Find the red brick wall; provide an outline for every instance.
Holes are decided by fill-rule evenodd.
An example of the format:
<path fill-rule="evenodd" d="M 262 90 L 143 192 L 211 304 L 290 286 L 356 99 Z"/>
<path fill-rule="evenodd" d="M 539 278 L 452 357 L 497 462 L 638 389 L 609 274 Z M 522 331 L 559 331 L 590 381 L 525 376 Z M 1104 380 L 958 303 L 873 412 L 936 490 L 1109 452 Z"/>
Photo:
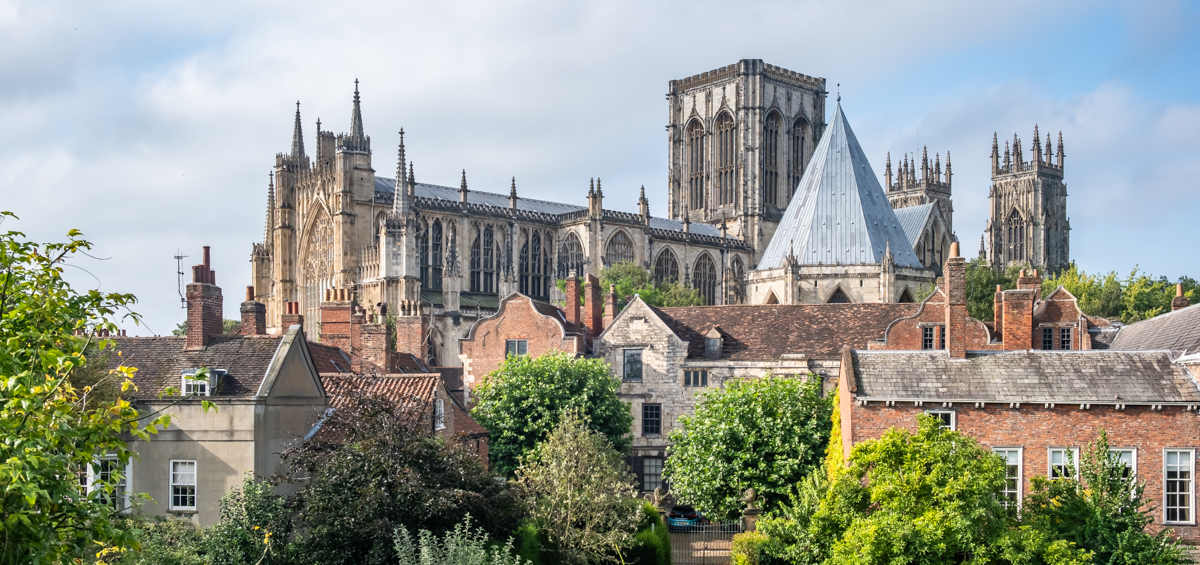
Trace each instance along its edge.
<path fill-rule="evenodd" d="M 422 312 L 420 302 L 410 301 L 401 301 L 398 305 L 395 325 L 396 333 L 396 351 L 400 353 L 409 353 L 422 360 L 426 360 L 426 343 L 428 331 L 428 319 Z"/>
<path fill-rule="evenodd" d="M 387 324 L 362 324 L 361 329 L 361 370 L 366 371 L 377 370 L 386 372 L 389 366 Z"/>
<path fill-rule="evenodd" d="M 1004 350 L 1017 350 L 1030 349 L 1032 345 L 1032 307 L 1039 291 L 1027 290 L 1008 290 L 1003 293 L 1003 320 Z"/>
<path fill-rule="evenodd" d="M 348 353 L 352 351 L 351 327 L 352 303 L 341 299 L 337 294 L 344 293 L 345 289 L 329 289 L 326 295 L 326 301 L 321 302 L 320 342 L 325 345 L 336 347 Z M 333 300 L 330 300 L 330 293 L 334 293 Z"/>
<path fill-rule="evenodd" d="M 556 350 L 578 353 L 583 351 L 582 338 L 574 336 L 564 336 L 564 329 L 558 320 L 544 315 L 534 309 L 528 297 L 515 294 L 504 300 L 499 311 L 495 316 L 478 321 L 467 338 L 460 341 L 460 350 L 463 362 L 463 385 L 471 389 L 479 384 L 485 376 L 497 369 L 506 356 L 506 340 L 515 339 L 527 340 L 527 353 L 534 357 Z"/>
<path fill-rule="evenodd" d="M 1022 495 L 1029 495 L 1029 479 L 1036 475 L 1048 475 L 1048 448 L 1083 448 L 1097 437 L 1099 428 L 1105 428 L 1111 448 L 1136 448 L 1137 474 L 1146 484 L 1145 497 L 1157 509 L 1153 514 L 1155 526 L 1163 526 L 1163 450 L 1169 448 L 1200 449 L 1200 431 L 1195 414 L 1182 407 L 1168 406 L 1158 412 L 1142 406 L 1131 406 L 1122 411 L 1104 405 L 1081 411 L 1078 405 L 1059 405 L 1047 410 L 1043 404 L 1024 404 L 1015 409 L 1006 404 L 989 404 L 982 409 L 967 405 L 954 405 L 956 429 L 974 438 L 986 447 L 1023 448 Z M 893 426 L 915 432 L 917 415 L 927 410 L 942 410 L 942 404 L 930 402 L 919 408 L 908 402 L 891 408 L 876 402 L 863 407 L 850 400 L 849 394 L 842 401 L 843 436 L 852 435 L 849 441 L 856 443 L 877 438 Z M 1200 542 L 1200 527 L 1169 525 L 1174 532 L 1192 542 Z"/>
<path fill-rule="evenodd" d="M 885 342 L 868 344 L 868 348 L 874 350 L 921 350 L 923 337 L 922 324 L 937 324 L 941 326 L 936 331 L 942 331 L 947 321 L 946 308 L 946 295 L 938 288 L 914 317 L 899 320 L 892 325 L 887 333 Z M 989 338 L 987 328 L 975 320 L 966 318 L 965 307 L 960 309 L 959 314 L 965 318 L 961 330 L 964 336 L 966 350 L 983 350 L 988 348 Z M 937 333 L 935 332 L 935 347 L 937 347 Z"/>
<path fill-rule="evenodd" d="M 187 309 L 187 329 L 186 348 L 191 350 L 201 349 L 206 345 L 206 338 L 223 335 L 223 299 L 221 289 L 214 284 L 196 282 L 187 285 L 186 289 Z"/>
<path fill-rule="evenodd" d="M 584 289 L 585 299 L 583 321 L 589 331 L 589 337 L 594 337 L 600 334 L 603 328 L 602 309 L 601 297 L 599 285 L 599 279 L 593 275 L 589 274 L 585 277 Z"/>

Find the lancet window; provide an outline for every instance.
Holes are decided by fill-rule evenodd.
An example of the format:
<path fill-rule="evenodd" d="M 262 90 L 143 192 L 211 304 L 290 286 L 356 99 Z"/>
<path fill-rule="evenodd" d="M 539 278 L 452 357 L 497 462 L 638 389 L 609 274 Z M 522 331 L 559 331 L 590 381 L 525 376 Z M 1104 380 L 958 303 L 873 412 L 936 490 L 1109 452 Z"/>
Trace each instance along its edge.
<path fill-rule="evenodd" d="M 703 208 L 705 204 L 704 165 L 704 129 L 699 120 L 694 120 L 688 125 L 687 134 L 688 206 L 693 210 L 698 210 Z"/>
<path fill-rule="evenodd" d="M 728 113 L 723 113 L 717 119 L 716 128 L 718 136 L 719 156 L 718 181 L 718 196 L 720 205 L 733 204 L 735 197 L 736 144 L 735 125 L 732 116 Z"/>
<path fill-rule="evenodd" d="M 764 125 L 764 157 L 763 196 L 765 204 L 778 206 L 779 162 L 779 143 L 781 124 L 780 114 L 773 111 L 768 116 Z"/>
<path fill-rule="evenodd" d="M 444 257 L 443 236 L 443 228 L 440 220 L 435 220 L 430 228 L 429 237 L 429 251 L 428 255 L 429 259 L 428 279 L 423 286 L 431 290 L 442 290 L 443 262 Z"/>
<path fill-rule="evenodd" d="M 679 264 L 675 254 L 670 248 L 665 248 L 659 254 L 655 261 L 654 268 L 654 279 L 655 283 L 670 282 L 675 282 L 679 280 Z"/>
<path fill-rule="evenodd" d="M 499 271 L 501 252 L 499 244 L 495 242 L 493 227 L 489 225 L 484 228 L 483 234 L 482 251 L 482 288 L 481 292 L 491 294 L 499 293 Z"/>
<path fill-rule="evenodd" d="M 519 257 L 519 284 L 520 292 L 534 298 L 544 300 L 549 298 L 549 286 L 552 262 L 550 252 L 552 245 L 548 246 L 542 244 L 553 244 L 548 234 L 544 237 L 542 232 L 535 230 L 528 232 L 522 229 L 524 238 Z"/>
<path fill-rule="evenodd" d="M 423 221 L 418 224 L 418 235 L 417 239 L 420 268 L 420 278 L 422 289 L 429 288 L 430 282 L 429 228 L 428 223 Z"/>
<path fill-rule="evenodd" d="M 1010 214 L 1006 222 L 1006 232 L 1007 240 L 1005 248 L 1007 256 L 1006 261 L 1020 261 L 1025 260 L 1025 223 L 1019 212 L 1014 209 Z"/>
<path fill-rule="evenodd" d="M 730 273 L 731 281 L 730 279 L 732 300 L 732 304 L 741 304 L 745 303 L 745 271 L 743 263 L 740 257 L 734 257 L 731 263 Z"/>
<path fill-rule="evenodd" d="M 483 256 L 482 233 L 476 228 L 476 234 L 472 242 L 470 251 L 469 268 L 470 273 L 469 278 L 469 292 L 482 292 L 482 283 L 483 273 L 482 266 Z"/>
<path fill-rule="evenodd" d="M 711 305 L 715 304 L 717 278 L 715 264 L 708 254 L 704 252 L 697 260 L 694 266 L 693 273 L 693 285 L 698 291 L 701 297 L 704 301 L 705 305 Z"/>
<path fill-rule="evenodd" d="M 804 158 L 805 146 L 808 128 L 807 122 L 802 118 L 798 118 L 793 124 L 790 141 L 789 178 L 788 184 L 789 192 L 788 197 L 790 202 L 791 196 L 798 187 L 803 175 L 805 165 Z"/>
<path fill-rule="evenodd" d="M 308 238 L 307 253 L 304 266 L 305 332 L 314 339 L 319 339 L 320 315 L 320 302 L 326 289 L 332 288 L 332 280 L 334 253 L 334 235 L 333 228 L 328 216 L 323 212 L 319 212 L 320 216 L 313 224 Z"/>
<path fill-rule="evenodd" d="M 612 265 L 621 262 L 633 262 L 635 259 L 633 243 L 629 237 L 624 231 L 617 231 L 609 240 L 606 246 L 605 253 L 605 261 L 606 265 Z"/>
<path fill-rule="evenodd" d="M 584 269 L 584 256 L 581 242 L 577 234 L 569 232 L 560 245 L 558 255 L 558 279 L 567 279 L 571 270 L 575 271 L 577 276 L 582 276 L 585 274 Z"/>

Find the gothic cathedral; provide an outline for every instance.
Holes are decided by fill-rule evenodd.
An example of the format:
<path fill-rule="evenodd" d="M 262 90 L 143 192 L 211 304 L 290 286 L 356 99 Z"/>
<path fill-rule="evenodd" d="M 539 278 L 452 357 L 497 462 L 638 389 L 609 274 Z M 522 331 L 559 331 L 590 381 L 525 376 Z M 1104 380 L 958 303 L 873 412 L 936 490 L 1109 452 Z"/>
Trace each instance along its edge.
<path fill-rule="evenodd" d="M 1061 131 L 1059 134 L 1056 155 L 1048 133 L 1043 148 L 1035 125 L 1030 161 L 1024 161 L 1021 140 L 1015 135 L 1010 145 L 1006 140 L 1002 162 L 1000 156 L 998 140 L 994 133 L 991 156 L 992 186 L 989 193 L 989 219 L 986 226 L 984 252 L 992 266 L 999 269 L 1013 264 L 1022 264 L 1056 274 L 1069 266 L 1069 243 L 1070 223 L 1066 213 L 1067 194 L 1063 169 L 1064 151 Z"/>

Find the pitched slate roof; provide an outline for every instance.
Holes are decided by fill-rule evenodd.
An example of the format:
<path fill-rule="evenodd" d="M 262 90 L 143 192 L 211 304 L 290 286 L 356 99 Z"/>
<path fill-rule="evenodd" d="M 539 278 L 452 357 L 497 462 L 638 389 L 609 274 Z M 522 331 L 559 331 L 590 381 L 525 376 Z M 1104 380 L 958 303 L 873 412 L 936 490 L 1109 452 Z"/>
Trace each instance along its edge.
<path fill-rule="evenodd" d="M 869 342 L 882 339 L 889 324 L 896 319 L 913 314 L 920 304 L 897 304 L 868 303 L 864 304 L 748 305 L 659 308 L 650 307 L 679 338 L 688 342 L 688 358 L 704 358 L 704 335 L 716 325 L 723 335 L 723 349 L 721 358 L 739 360 L 775 360 L 786 354 L 803 354 L 815 359 L 837 359 L 843 347 L 866 348 Z"/>
<path fill-rule="evenodd" d="M 1185 368 L 1173 362 L 1168 351 L 1125 352 L 1103 351 L 1015 351 L 991 353 L 969 353 L 967 359 L 950 359 L 945 351 L 927 352 L 901 351 L 852 351 L 857 398 L 861 400 L 909 400 L 999 402 L 1127 404 L 1145 403 L 1200 402 L 1200 389 Z"/>
<path fill-rule="evenodd" d="M 257 393 L 282 340 L 282 336 L 224 336 L 212 338 L 205 349 L 196 351 L 185 351 L 186 337 L 113 337 L 120 355 L 112 354 L 109 359 L 110 368 L 120 364 L 138 368 L 133 380 L 138 388 L 135 398 L 155 399 L 167 387 L 181 388 L 183 371 L 204 367 L 228 371 L 219 378 L 217 389 L 211 392 L 211 396 L 253 396 Z"/>
<path fill-rule="evenodd" d="M 900 208 L 894 210 L 897 220 L 910 244 L 917 241 L 921 237 L 923 229 L 927 222 L 935 205 L 934 203 L 928 203 L 909 207 Z"/>
<path fill-rule="evenodd" d="M 849 124 L 838 101 L 834 115 L 816 148 L 800 183 L 758 265 L 758 269 L 780 268 L 789 254 L 793 254 L 800 264 L 835 264 L 880 263 L 889 243 L 897 265 L 921 268 L 919 261 Z"/>
<path fill-rule="evenodd" d="M 1161 349 L 1183 352 L 1187 354 L 1200 352 L 1200 303 L 1145 320 L 1126 325 L 1121 328 L 1109 346 L 1109 350 L 1138 350 Z"/>
<path fill-rule="evenodd" d="M 336 408 L 342 407 L 349 396 L 378 396 L 398 404 L 429 404 L 433 402 L 436 388 L 440 383 L 440 376 L 436 374 L 409 375 L 361 376 L 333 375 L 322 374 L 321 380 L 328 396 L 330 405 Z"/>

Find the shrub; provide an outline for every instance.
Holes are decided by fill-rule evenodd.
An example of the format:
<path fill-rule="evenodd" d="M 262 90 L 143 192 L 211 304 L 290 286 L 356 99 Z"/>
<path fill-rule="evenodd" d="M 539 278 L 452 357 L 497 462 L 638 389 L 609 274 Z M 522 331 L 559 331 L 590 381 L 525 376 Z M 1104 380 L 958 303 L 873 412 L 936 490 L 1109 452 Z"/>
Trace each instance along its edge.
<path fill-rule="evenodd" d="M 395 530 L 395 549 L 398 556 L 400 565 L 518 565 L 529 564 L 520 557 L 512 555 L 513 547 L 511 538 L 505 545 L 501 546 L 491 542 L 483 529 L 470 530 L 470 515 L 462 522 L 439 538 L 427 530 L 422 530 L 417 534 L 416 544 L 403 525 Z"/>
<path fill-rule="evenodd" d="M 669 532 L 658 511 L 654 506 L 648 503 L 643 503 L 642 510 L 642 520 L 639 524 L 638 531 L 630 548 L 623 553 L 623 561 L 628 565 L 671 565 L 671 549 Z"/>
<path fill-rule="evenodd" d="M 538 530 L 535 523 L 528 519 L 521 521 L 514 533 L 514 551 L 518 556 L 534 565 L 542 565 L 543 561 L 543 548 Z"/>
<path fill-rule="evenodd" d="M 241 488 L 235 488 L 221 498 L 220 505 L 220 521 L 204 532 L 204 536 L 209 558 L 214 565 L 265 565 L 290 563 L 287 542 L 292 529 L 291 510 L 283 497 L 275 494 L 272 485 L 262 481 L 255 481 L 251 473 L 247 473 Z"/>
<path fill-rule="evenodd" d="M 759 565 L 763 548 L 769 539 L 767 535 L 757 531 L 749 531 L 735 535 L 732 542 L 731 553 L 731 565 Z"/>
<path fill-rule="evenodd" d="M 126 551 L 117 562 L 123 565 L 206 565 L 210 562 L 205 558 L 203 531 L 198 529 L 189 522 L 175 519 L 148 521 L 130 519 L 124 524 L 124 528 L 133 532 L 135 538 L 141 547 L 140 551 Z"/>

